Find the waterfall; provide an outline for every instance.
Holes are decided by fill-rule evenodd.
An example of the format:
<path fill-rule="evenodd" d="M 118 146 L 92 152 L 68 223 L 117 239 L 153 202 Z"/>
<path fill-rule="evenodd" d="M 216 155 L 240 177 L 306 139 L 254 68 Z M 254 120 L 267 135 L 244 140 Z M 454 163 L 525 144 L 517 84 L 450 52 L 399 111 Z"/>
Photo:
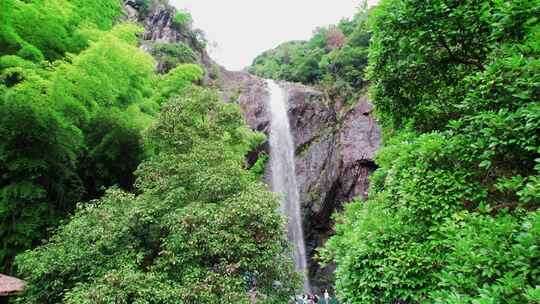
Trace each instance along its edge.
<path fill-rule="evenodd" d="M 295 269 L 303 276 L 304 284 L 304 290 L 310 293 L 310 286 L 307 274 L 307 265 L 299 197 L 295 171 L 295 149 L 289 123 L 287 97 L 285 91 L 278 84 L 271 80 L 267 80 L 268 89 L 269 93 L 268 104 L 271 116 L 270 123 L 270 151 L 271 183 L 272 191 L 281 195 L 281 200 L 280 211 L 287 217 L 288 238 L 290 243 L 294 246 L 293 253 L 293 257 L 295 264 Z"/>

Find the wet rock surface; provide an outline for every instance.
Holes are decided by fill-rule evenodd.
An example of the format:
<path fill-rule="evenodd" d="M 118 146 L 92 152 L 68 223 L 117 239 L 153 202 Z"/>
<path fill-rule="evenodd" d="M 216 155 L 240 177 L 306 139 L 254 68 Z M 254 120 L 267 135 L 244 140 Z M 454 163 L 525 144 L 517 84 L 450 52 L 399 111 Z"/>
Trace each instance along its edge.
<path fill-rule="evenodd" d="M 281 86 L 286 89 L 289 108 L 289 117 L 296 148 L 296 170 L 304 219 L 304 230 L 307 250 L 310 257 L 310 277 L 314 288 L 331 288 L 333 265 L 321 269 L 313 259 L 317 248 L 321 247 L 333 233 L 332 229 L 333 223 L 331 218 L 333 213 L 342 209 L 344 204 L 358 197 L 367 198 L 368 177 L 376 168 L 373 158 L 380 144 L 381 131 L 372 115 L 372 106 L 367 99 L 362 98 L 353 105 L 346 105 L 335 102 L 316 89 L 299 84 L 280 82 Z M 244 72 L 232 72 L 221 70 L 223 97 L 225 101 L 238 103 L 244 112 L 246 121 L 252 129 L 267 133 L 270 118 L 266 108 L 266 98 L 269 98 L 264 80 Z M 262 146 L 248 157 L 248 165 L 256 160 L 258 154 L 267 149 L 267 145 Z"/>

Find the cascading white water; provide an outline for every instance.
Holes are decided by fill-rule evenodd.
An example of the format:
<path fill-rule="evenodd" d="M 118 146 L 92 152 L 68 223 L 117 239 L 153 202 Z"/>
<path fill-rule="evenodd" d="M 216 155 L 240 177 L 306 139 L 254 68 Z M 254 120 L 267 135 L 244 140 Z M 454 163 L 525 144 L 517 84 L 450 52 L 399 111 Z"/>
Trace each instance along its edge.
<path fill-rule="evenodd" d="M 269 93 L 268 104 L 271 116 L 270 123 L 270 151 L 271 183 L 272 191 L 281 195 L 281 202 L 280 211 L 288 218 L 288 239 L 294 246 L 293 256 L 296 271 L 300 272 L 304 280 L 304 288 L 305 292 L 310 292 L 310 286 L 307 274 L 307 267 L 306 254 L 298 190 L 295 171 L 295 148 L 290 129 L 287 107 L 288 108 L 286 92 L 275 82 L 271 80 L 267 80 L 268 89 Z"/>

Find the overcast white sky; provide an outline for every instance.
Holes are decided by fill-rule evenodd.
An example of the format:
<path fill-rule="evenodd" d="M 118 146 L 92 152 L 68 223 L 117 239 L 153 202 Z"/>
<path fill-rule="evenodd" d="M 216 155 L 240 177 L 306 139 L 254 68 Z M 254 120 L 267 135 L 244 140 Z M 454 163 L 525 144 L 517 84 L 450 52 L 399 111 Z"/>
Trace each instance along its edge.
<path fill-rule="evenodd" d="M 216 47 L 210 46 L 210 54 L 217 62 L 230 70 L 239 70 L 249 65 L 256 56 L 268 49 L 273 48 L 285 41 L 309 39 L 316 27 L 337 23 L 341 18 L 353 16 L 362 0 L 173 0 L 170 2 L 178 8 L 187 10 L 192 14 L 195 27 L 203 30 L 211 44 L 216 43 Z M 378 0 L 369 0 L 372 5 Z"/>

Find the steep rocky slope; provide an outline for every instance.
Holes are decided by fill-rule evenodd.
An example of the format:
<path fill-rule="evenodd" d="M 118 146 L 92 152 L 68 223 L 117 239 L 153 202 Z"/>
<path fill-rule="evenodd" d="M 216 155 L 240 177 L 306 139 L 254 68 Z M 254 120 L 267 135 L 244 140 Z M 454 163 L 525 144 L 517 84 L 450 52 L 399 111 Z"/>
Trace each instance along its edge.
<path fill-rule="evenodd" d="M 332 233 L 332 214 L 343 207 L 343 204 L 359 196 L 364 198 L 367 194 L 368 176 L 376 168 L 373 158 L 380 144 L 380 130 L 372 115 L 372 105 L 365 99 L 359 99 L 355 105 L 347 105 L 332 101 L 323 93 L 313 88 L 304 85 L 282 82 L 281 85 L 286 88 L 289 107 L 289 114 L 296 150 L 296 168 L 303 214 L 307 248 L 309 256 L 313 258 L 316 249 L 322 245 Z M 269 121 L 270 117 L 265 104 L 268 95 L 264 79 L 242 72 L 231 72 L 222 70 L 223 94 L 226 101 L 238 103 L 244 111 L 247 123 L 253 129 L 268 133 Z M 331 284 L 332 265 L 322 270 L 312 258 L 310 264 L 310 276 L 315 287 L 327 287 Z M 269 147 L 265 145 L 248 157 L 248 163 L 252 163 L 257 159 L 257 155 Z"/>
<path fill-rule="evenodd" d="M 141 24 L 144 28 L 144 32 L 141 38 L 142 48 L 151 53 L 157 44 L 183 44 L 190 48 L 195 54 L 197 63 L 204 67 L 206 72 L 205 77 L 205 82 L 211 82 L 217 78 L 219 69 L 215 63 L 209 56 L 206 50 L 203 32 L 192 28 L 190 24 L 180 25 L 176 24 L 174 20 L 177 10 L 166 1 L 158 0 L 150 0 L 148 6 L 144 7 L 136 0 L 124 0 L 125 19 Z M 157 63 L 157 70 L 160 72 L 166 72 L 165 65 L 161 58 L 156 57 Z"/>

